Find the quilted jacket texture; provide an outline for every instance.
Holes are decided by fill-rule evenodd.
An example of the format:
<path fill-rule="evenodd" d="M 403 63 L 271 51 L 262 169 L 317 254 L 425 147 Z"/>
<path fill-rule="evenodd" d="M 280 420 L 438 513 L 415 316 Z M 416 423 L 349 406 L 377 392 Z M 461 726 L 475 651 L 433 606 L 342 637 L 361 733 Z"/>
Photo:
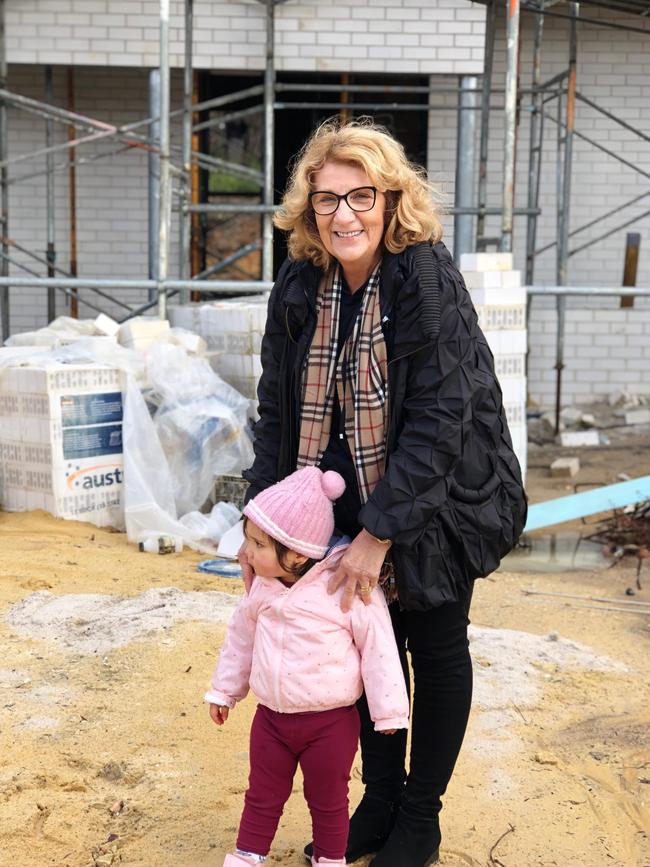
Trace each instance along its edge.
<path fill-rule="evenodd" d="M 439 331 L 434 339 L 427 333 L 426 294 L 412 247 L 399 254 L 383 254 L 380 291 L 383 330 L 388 352 L 389 418 L 385 475 L 360 511 L 359 522 L 377 538 L 390 538 L 400 607 L 409 610 L 426 610 L 444 603 L 467 599 L 473 578 L 493 571 L 504 552 L 514 546 L 525 522 L 526 504 L 519 464 L 513 451 L 491 353 L 461 275 L 443 243 L 428 247 L 438 277 Z M 269 299 L 267 326 L 262 345 L 263 372 L 258 389 L 260 418 L 255 429 L 255 462 L 244 474 L 250 484 L 247 499 L 295 470 L 299 434 L 301 370 L 316 326 L 316 298 L 322 272 L 310 262 L 285 261 Z"/>

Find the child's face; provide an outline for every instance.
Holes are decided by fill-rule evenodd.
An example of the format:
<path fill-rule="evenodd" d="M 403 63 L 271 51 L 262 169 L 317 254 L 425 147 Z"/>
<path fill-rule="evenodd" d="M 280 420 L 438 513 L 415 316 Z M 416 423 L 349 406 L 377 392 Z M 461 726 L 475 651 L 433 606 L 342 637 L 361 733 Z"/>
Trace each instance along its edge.
<path fill-rule="evenodd" d="M 249 562 L 255 574 L 269 578 L 273 577 L 280 578 L 288 582 L 296 582 L 299 576 L 282 568 L 277 556 L 273 540 L 262 530 L 254 524 L 252 520 L 248 519 L 245 526 L 246 547 L 245 551 Z M 285 557 L 286 564 L 290 566 L 298 566 L 303 564 L 308 558 L 290 550 Z"/>

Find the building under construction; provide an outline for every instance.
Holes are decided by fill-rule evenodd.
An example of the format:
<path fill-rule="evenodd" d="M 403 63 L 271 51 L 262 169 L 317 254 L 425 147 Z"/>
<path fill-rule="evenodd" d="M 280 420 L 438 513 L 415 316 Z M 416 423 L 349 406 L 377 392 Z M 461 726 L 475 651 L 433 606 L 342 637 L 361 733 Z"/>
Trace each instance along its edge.
<path fill-rule="evenodd" d="M 272 232 L 271 217 L 286 183 L 290 161 L 314 126 L 325 117 L 370 115 L 396 133 L 412 159 L 423 164 L 448 198 L 445 241 L 456 255 L 473 250 L 511 250 L 529 288 L 529 394 L 542 404 L 553 404 L 560 372 L 565 401 L 587 401 L 622 386 L 641 394 L 650 392 L 646 375 L 650 340 L 650 262 L 642 235 L 649 222 L 650 130 L 648 58 L 650 4 L 644 0 L 487 0 L 358 0 L 263 2 L 251 0 L 0 0 L 0 190 L 4 215 L 0 291 L 3 336 L 41 326 L 60 313 L 88 316 L 104 311 L 121 320 L 143 311 L 164 311 L 167 303 L 267 287 L 284 255 L 283 239 Z M 620 293 L 622 283 L 639 288 Z"/>

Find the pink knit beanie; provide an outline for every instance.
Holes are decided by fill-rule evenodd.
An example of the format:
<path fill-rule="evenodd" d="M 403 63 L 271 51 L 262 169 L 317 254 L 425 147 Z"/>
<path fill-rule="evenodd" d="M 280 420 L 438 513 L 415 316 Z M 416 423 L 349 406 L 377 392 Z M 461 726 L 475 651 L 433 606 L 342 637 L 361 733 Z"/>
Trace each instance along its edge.
<path fill-rule="evenodd" d="M 245 506 L 243 513 L 272 538 L 278 541 L 289 549 L 315 559 L 325 557 L 334 528 L 334 522 L 332 502 L 342 494 L 345 488 L 345 482 L 342 476 L 334 471 L 323 472 L 316 467 L 310 466 L 301 469 L 260 493 Z"/>

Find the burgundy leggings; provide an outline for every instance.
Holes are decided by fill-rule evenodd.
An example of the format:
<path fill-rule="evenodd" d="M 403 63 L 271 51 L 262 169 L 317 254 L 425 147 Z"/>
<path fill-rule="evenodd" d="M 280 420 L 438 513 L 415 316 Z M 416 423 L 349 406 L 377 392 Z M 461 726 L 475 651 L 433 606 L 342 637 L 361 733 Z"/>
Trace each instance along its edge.
<path fill-rule="evenodd" d="M 355 706 L 310 713 L 278 713 L 259 704 L 250 731 L 250 776 L 237 841 L 237 848 L 261 855 L 268 854 L 285 804 L 292 790 L 293 779 L 299 763 L 304 777 L 304 793 L 312 818 L 315 858 L 342 859 L 345 853 L 349 829 L 348 806 L 348 786 L 351 767 L 357 750 L 360 724 L 358 713 Z"/>

